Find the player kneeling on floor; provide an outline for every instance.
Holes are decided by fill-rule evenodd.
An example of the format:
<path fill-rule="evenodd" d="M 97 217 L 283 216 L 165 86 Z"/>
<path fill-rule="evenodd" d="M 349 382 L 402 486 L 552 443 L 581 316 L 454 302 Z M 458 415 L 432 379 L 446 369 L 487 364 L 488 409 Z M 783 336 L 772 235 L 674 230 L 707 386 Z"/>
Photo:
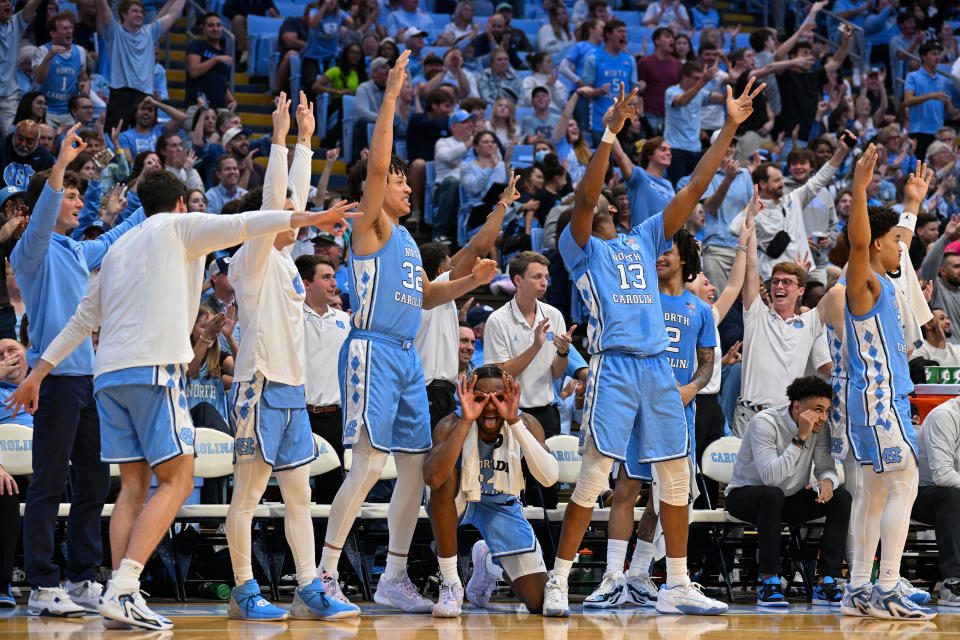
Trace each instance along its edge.
<path fill-rule="evenodd" d="M 432 612 L 438 617 L 454 617 L 460 615 L 464 591 L 457 572 L 457 524 L 473 524 L 485 538 L 474 545 L 472 554 L 474 569 L 467 587 L 467 597 L 476 607 L 485 607 L 502 574 L 531 613 L 541 613 L 547 574 L 540 547 L 530 523 L 525 519 L 519 497 L 524 486 L 521 459 L 525 460 L 532 475 L 544 486 L 556 484 L 559 472 L 558 463 L 545 444 L 543 428 L 535 418 L 519 411 L 520 386 L 497 366 L 482 366 L 468 379 L 462 377 L 457 388 L 461 409 L 460 415 L 452 414 L 440 421 L 433 433 L 433 446 L 424 463 L 424 480 L 431 489 L 430 515 L 442 577 L 439 599 Z"/>

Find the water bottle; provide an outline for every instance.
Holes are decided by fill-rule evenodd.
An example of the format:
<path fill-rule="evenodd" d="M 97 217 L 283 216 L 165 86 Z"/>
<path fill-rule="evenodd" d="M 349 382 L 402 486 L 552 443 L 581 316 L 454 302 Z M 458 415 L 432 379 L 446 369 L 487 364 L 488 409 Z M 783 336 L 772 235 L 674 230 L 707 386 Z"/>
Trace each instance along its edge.
<path fill-rule="evenodd" d="M 579 588 L 579 593 L 589 595 L 596 587 L 590 584 L 593 580 L 593 569 L 586 567 L 581 567 L 579 574 L 579 581 L 587 583 Z M 594 561 L 592 549 L 584 548 L 578 552 L 577 559 L 577 563 L 589 563 Z"/>
<path fill-rule="evenodd" d="M 213 600 L 218 600 L 225 601 L 230 599 L 231 589 L 227 584 L 212 582 L 205 582 L 200 584 L 196 591 L 197 596 Z"/>

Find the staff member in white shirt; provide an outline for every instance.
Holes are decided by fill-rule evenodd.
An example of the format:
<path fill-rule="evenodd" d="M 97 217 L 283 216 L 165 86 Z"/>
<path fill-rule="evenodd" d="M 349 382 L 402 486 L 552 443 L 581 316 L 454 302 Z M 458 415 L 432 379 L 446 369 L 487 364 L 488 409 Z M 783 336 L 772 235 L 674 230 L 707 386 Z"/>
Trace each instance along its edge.
<path fill-rule="evenodd" d="M 561 429 L 559 410 L 554 403 L 553 379 L 563 376 L 567 366 L 574 325 L 567 331 L 562 314 L 558 309 L 539 300 L 547 290 L 549 260 L 541 254 L 527 250 L 514 257 L 509 263 L 508 272 L 516 287 L 516 294 L 510 302 L 492 313 L 487 320 L 484 335 L 484 365 L 495 364 L 519 381 L 522 390 L 521 405 L 523 411 L 535 417 L 543 427 L 546 438 L 559 434 Z M 557 501 L 555 486 L 542 488 L 544 507 L 555 508 Z M 532 487 L 537 480 L 524 468 L 526 487 Z M 535 505 L 538 498 L 528 493 L 527 502 Z"/>
<path fill-rule="evenodd" d="M 435 428 L 439 421 L 454 412 L 457 407 L 455 392 L 459 369 L 459 323 L 457 307 L 453 300 L 440 306 L 422 310 L 421 322 L 414 343 L 421 359 L 426 382 L 431 424 L 431 428 Z M 506 210 L 520 195 L 515 186 L 521 175 L 516 174 L 512 178 L 494 208 L 479 231 L 451 258 L 444 243 L 430 243 L 420 246 L 424 272 L 431 281 L 445 282 L 468 276 L 478 258 L 487 256 L 499 236 Z"/>
<path fill-rule="evenodd" d="M 343 457 L 341 401 L 338 379 L 337 365 L 340 349 L 349 332 L 350 315 L 330 305 L 339 300 L 333 262 L 324 255 L 300 255 L 295 262 L 306 291 L 304 306 L 304 337 L 306 360 L 305 393 L 307 410 L 312 432 L 324 438 L 342 461 Z M 343 481 L 343 470 L 335 469 L 313 479 L 312 500 L 318 504 L 330 504 Z"/>

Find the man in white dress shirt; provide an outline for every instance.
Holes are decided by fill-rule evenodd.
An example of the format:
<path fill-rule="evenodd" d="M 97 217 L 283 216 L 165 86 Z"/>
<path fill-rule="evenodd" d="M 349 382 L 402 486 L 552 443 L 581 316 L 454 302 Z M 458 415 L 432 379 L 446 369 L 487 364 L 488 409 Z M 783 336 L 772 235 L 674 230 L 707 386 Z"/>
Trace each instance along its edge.
<path fill-rule="evenodd" d="M 567 331 L 562 313 L 554 307 L 539 300 L 546 293 L 549 261 L 541 254 L 525 250 L 509 261 L 509 274 L 516 287 L 516 294 L 510 302 L 493 312 L 487 320 L 484 332 L 484 364 L 495 364 L 519 381 L 522 391 L 521 402 L 523 411 L 535 417 L 543 427 L 546 438 L 560 434 L 560 413 L 554 402 L 553 379 L 563 376 L 567 366 L 572 334 L 576 324 Z M 544 507 L 555 508 L 557 502 L 556 487 L 542 487 Z M 534 487 L 537 480 L 524 467 L 526 487 Z M 527 502 L 537 504 L 537 496 L 527 491 Z"/>
<path fill-rule="evenodd" d="M 350 315 L 330 305 L 340 300 L 337 290 L 334 264 L 324 255 L 301 255 L 295 262 L 306 291 L 304 306 L 304 332 L 306 359 L 305 391 L 308 415 L 312 432 L 324 438 L 342 460 L 343 456 L 341 400 L 338 379 L 337 365 L 340 349 L 349 334 Z M 342 483 L 342 470 L 336 469 L 315 477 L 312 498 L 317 504 L 330 504 Z"/>

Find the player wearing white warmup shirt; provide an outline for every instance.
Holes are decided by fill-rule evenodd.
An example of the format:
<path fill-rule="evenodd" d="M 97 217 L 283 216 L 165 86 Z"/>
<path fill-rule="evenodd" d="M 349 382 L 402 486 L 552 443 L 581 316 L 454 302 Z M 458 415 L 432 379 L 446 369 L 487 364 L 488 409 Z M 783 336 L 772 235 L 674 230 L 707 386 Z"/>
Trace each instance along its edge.
<path fill-rule="evenodd" d="M 846 280 L 843 341 L 849 369 L 850 391 L 846 402 L 849 442 L 853 454 L 860 463 L 860 485 L 854 498 L 850 524 L 855 536 L 855 555 L 840 609 L 847 615 L 870 615 L 882 618 L 929 620 L 937 613 L 913 602 L 900 583 L 899 570 L 918 484 L 916 432 L 912 424 L 908 395 L 913 389 L 907 362 L 907 347 L 901 325 L 901 311 L 895 295 L 895 287 L 883 274 L 899 267 L 901 246 L 898 214 L 889 208 L 875 207 L 868 212 L 865 191 L 872 178 L 877 156 L 874 144 L 865 150 L 854 170 L 852 210 L 847 230 L 850 248 Z M 922 174 L 908 179 L 910 198 L 921 200 L 930 178 Z M 877 584 L 868 583 L 878 542 L 882 545 Z"/>
<path fill-rule="evenodd" d="M 308 420 L 304 392 L 305 364 L 303 317 L 304 285 L 290 255 L 298 231 L 290 228 L 274 236 L 263 236 L 246 241 L 231 259 L 229 275 L 237 296 L 241 334 L 230 401 L 230 418 L 235 432 L 233 493 L 226 521 L 226 532 L 236 584 L 229 600 L 228 617 L 245 620 L 278 620 L 286 618 L 288 613 L 265 600 L 253 575 L 251 541 L 253 513 L 263 495 L 271 474 L 275 473 L 285 504 L 284 532 L 292 552 L 298 583 L 290 613 L 296 619 L 337 619 L 359 615 L 359 607 L 328 598 L 317 575 L 310 501 L 310 463 L 318 456 Z M 312 108 L 302 91 L 297 112 L 298 137 L 288 183 L 286 135 L 290 127 L 290 101 L 281 91 L 273 115 L 273 142 L 262 194 L 262 209 L 299 209 L 305 206 L 309 188 L 312 152 L 309 143 L 316 123 Z M 333 211 L 346 211 L 354 206 L 341 201 Z"/>
<path fill-rule="evenodd" d="M 637 116 L 630 104 L 637 91 L 624 98 L 622 87 L 609 126 L 578 187 L 571 222 L 561 235 L 557 245 L 590 314 L 587 334 L 591 359 L 582 426 L 588 433 L 578 482 L 565 512 L 554 569 L 545 588 L 544 616 L 569 616 L 567 578 L 597 497 L 606 488 L 614 460 L 624 461 L 628 440 L 637 438 L 638 463 L 652 463 L 661 489 L 660 515 L 666 540 L 667 580 L 658 595 L 657 610 L 664 613 L 718 614 L 726 611 L 726 605 L 706 597 L 687 575 L 686 554 L 688 523 L 690 438 L 683 416 L 683 403 L 665 350 L 669 345 L 658 293 L 655 266 L 656 259 L 671 247 L 671 239 L 687 220 L 720 163 L 738 125 L 752 113 L 752 100 L 765 86 L 754 89 L 752 79 L 737 100 L 728 86 L 726 102 L 728 117 L 716 141 L 699 162 L 690 181 L 664 209 L 623 235 L 616 234 L 606 200 L 599 197 L 613 139 L 627 120 Z"/>
<path fill-rule="evenodd" d="M 175 514 L 193 488 L 193 428 L 184 391 L 186 365 L 194 358 L 189 339 L 199 306 L 206 254 L 255 237 L 311 225 L 341 234 L 348 218 L 356 214 L 265 211 L 224 216 L 185 212 L 186 187 L 168 171 L 150 173 L 137 186 L 146 218 L 112 246 L 73 317 L 44 353 L 29 376 L 8 401 L 8 406 L 36 408 L 40 381 L 96 329 L 101 329 L 94 370 L 95 393 L 100 417 L 102 461 L 119 463 L 122 485 L 110 522 L 110 542 L 115 554 L 114 574 L 101 597 L 99 611 L 108 625 L 131 625 L 152 630 L 172 628 L 172 622 L 149 609 L 139 591 L 139 575 L 156 545 L 168 531 Z M 156 473 L 158 486 L 151 494 L 151 478 Z"/>
<path fill-rule="evenodd" d="M 386 568 L 377 585 L 375 601 L 410 612 L 431 612 L 433 603 L 420 595 L 406 573 L 406 559 L 424 493 L 422 457 L 432 447 L 426 388 L 420 358 L 412 343 L 420 323 L 421 308 L 433 308 L 452 300 L 493 279 L 498 270 L 493 260 L 476 261 L 469 276 L 450 282 L 431 282 L 424 276 L 419 248 L 398 219 L 410 213 L 409 193 L 403 160 L 391 155 L 394 114 L 410 50 L 403 52 L 388 76 L 385 94 L 375 125 L 368 159 L 352 167 L 348 180 L 350 195 L 359 197 L 362 214 L 354 222 L 351 238 L 351 333 L 340 351 L 339 368 L 343 406 L 343 443 L 352 445 L 352 466 L 332 504 L 319 570 L 328 596 L 348 603 L 337 582 L 337 567 L 343 544 L 363 501 L 378 478 L 390 452 L 394 453 L 398 475 L 388 511 L 389 540 Z"/>

